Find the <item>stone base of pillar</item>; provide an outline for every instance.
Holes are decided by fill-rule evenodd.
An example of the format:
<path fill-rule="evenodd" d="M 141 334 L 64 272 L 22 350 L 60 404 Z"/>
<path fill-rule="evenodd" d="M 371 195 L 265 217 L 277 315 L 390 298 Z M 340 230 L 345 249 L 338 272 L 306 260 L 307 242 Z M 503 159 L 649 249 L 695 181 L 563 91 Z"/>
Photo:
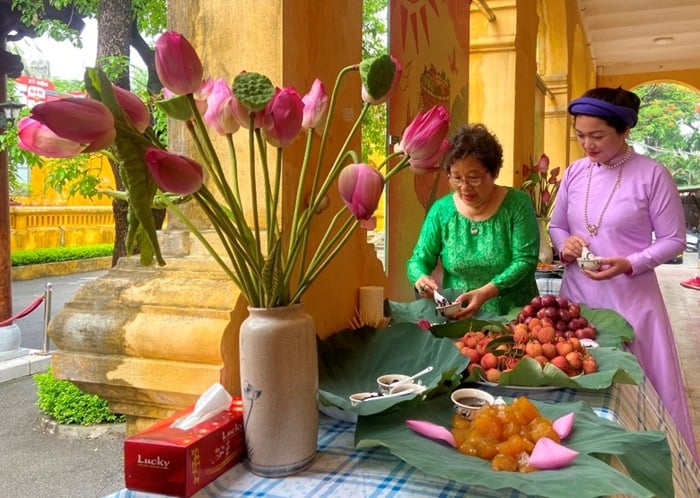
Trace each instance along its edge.
<path fill-rule="evenodd" d="M 105 398 L 114 412 L 124 414 L 127 419 L 127 434 L 132 434 L 173 413 L 194 403 L 199 396 L 215 382 L 221 382 L 233 396 L 240 393 L 238 330 L 247 313 L 245 299 L 239 300 L 240 291 L 210 258 L 188 256 L 175 258 L 167 254 L 165 267 L 143 267 L 137 257 L 121 258 L 118 265 L 96 280 L 86 283 L 51 321 L 48 334 L 59 349 L 52 354 L 52 366 L 55 377 L 72 381 L 84 391 Z M 173 245 L 187 247 L 188 243 L 170 241 Z"/>

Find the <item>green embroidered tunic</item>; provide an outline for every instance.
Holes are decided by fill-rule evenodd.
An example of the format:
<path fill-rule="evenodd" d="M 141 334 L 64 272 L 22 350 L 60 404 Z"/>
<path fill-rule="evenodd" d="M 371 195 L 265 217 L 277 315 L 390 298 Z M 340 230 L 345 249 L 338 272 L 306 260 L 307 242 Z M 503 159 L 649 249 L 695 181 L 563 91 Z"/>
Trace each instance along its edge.
<path fill-rule="evenodd" d="M 428 212 L 412 255 L 407 264 L 407 275 L 413 285 L 422 275 L 430 275 L 436 266 L 439 258 L 443 267 L 443 288 L 470 291 L 491 282 L 499 289 L 499 295 L 483 304 L 482 311 L 504 315 L 514 307 L 526 305 L 538 292 L 534 274 L 537 266 L 539 247 L 539 232 L 536 216 L 529 197 L 524 192 L 508 187 L 508 191 L 501 205 L 493 216 L 483 221 L 472 221 L 458 212 L 451 193 L 437 200 Z"/>

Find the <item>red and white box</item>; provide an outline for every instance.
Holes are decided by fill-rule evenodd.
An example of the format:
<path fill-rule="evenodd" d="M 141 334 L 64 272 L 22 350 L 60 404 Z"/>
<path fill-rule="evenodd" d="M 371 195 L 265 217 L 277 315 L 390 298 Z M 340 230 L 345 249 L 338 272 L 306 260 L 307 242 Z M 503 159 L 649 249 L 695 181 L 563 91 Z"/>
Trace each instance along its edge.
<path fill-rule="evenodd" d="M 125 467 L 125 485 L 129 489 L 187 498 L 214 480 L 244 458 L 246 453 L 243 424 L 242 402 L 240 397 L 232 400 L 230 408 L 219 412 L 188 429 L 182 429 L 170 426 L 175 422 L 192 413 L 195 405 L 183 410 L 126 439 L 124 443 Z"/>

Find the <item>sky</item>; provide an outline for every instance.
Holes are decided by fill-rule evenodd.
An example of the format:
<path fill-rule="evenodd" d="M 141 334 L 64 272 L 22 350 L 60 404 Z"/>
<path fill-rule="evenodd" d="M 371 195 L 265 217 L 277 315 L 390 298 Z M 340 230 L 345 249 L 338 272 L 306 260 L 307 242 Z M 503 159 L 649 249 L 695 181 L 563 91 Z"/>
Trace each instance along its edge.
<path fill-rule="evenodd" d="M 97 22 L 93 19 L 85 19 L 86 25 L 81 35 L 83 49 L 75 48 L 70 42 L 59 42 L 52 40 L 46 35 L 39 38 L 25 38 L 17 42 L 8 42 L 8 48 L 17 47 L 23 58 L 23 62 L 26 68 L 31 68 L 35 62 L 48 63 L 49 79 L 82 80 L 85 68 L 95 66 L 97 38 Z M 132 52 L 132 61 L 140 61 L 139 56 Z"/>

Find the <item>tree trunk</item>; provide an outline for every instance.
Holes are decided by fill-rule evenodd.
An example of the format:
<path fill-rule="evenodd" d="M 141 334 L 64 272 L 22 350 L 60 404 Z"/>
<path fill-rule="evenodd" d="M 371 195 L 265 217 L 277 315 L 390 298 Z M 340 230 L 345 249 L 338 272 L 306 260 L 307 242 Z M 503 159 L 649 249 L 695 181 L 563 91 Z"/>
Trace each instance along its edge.
<path fill-rule="evenodd" d="M 120 56 L 129 58 L 130 48 L 132 13 L 131 0 L 100 0 L 98 11 L 98 32 L 96 62 L 96 66 L 99 67 L 104 64 L 104 58 Z M 115 241 L 112 265 L 114 266 L 120 257 L 126 255 L 126 235 L 128 231 L 128 222 L 127 218 L 128 206 L 126 202 L 121 200 L 113 200 L 113 211 L 115 222 Z M 114 83 L 122 88 L 130 89 L 128 64 L 125 71 L 117 77 Z M 118 164 L 110 161 L 118 191 L 124 189 L 118 170 Z"/>

